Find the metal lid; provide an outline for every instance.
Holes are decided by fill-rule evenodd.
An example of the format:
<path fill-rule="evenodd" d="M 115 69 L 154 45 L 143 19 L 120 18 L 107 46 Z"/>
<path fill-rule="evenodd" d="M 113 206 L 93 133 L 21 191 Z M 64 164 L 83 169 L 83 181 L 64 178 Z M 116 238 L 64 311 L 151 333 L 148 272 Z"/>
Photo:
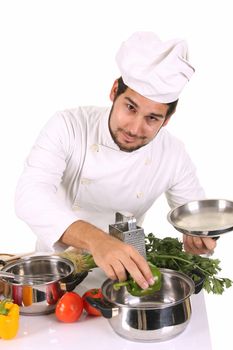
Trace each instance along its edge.
<path fill-rule="evenodd" d="M 222 234 L 233 230 L 233 202 L 228 200 L 222 199 L 204 199 L 206 200 L 192 201 L 187 203 L 183 205 L 177 207 L 169 212 L 167 216 L 168 221 L 173 225 L 173 227 L 179 231 L 188 235 L 204 237 L 208 236 L 212 237 L 216 237 Z"/>

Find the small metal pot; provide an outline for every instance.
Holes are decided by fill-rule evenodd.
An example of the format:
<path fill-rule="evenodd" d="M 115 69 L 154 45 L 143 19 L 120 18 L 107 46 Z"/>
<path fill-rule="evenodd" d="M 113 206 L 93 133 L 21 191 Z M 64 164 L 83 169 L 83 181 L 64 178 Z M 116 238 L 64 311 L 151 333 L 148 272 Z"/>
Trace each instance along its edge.
<path fill-rule="evenodd" d="M 47 314 L 53 312 L 60 297 L 67 291 L 71 291 L 87 276 L 87 272 L 80 274 L 75 274 L 73 263 L 67 259 L 56 256 L 45 255 L 41 256 L 33 256 L 16 260 L 5 265 L 2 269 L 2 271 L 12 273 L 18 277 L 13 281 L 3 277 L 2 280 L 3 284 L 3 296 L 13 300 L 13 302 L 20 306 L 20 313 L 24 315 L 38 315 Z"/>
<path fill-rule="evenodd" d="M 113 288 L 114 281 L 107 279 L 102 286 L 102 291 L 104 298 L 103 302 L 89 298 L 88 300 L 92 305 L 100 310 L 105 317 L 109 319 L 109 323 L 117 334 L 132 341 L 149 342 L 163 341 L 172 338 L 182 332 L 186 327 L 189 322 L 191 315 L 191 306 L 190 297 L 194 292 L 195 288 L 193 280 L 183 273 L 167 269 L 160 269 L 162 276 L 162 286 L 161 290 L 150 296 L 136 297 L 130 295 L 125 287 L 121 287 L 117 292 Z"/>

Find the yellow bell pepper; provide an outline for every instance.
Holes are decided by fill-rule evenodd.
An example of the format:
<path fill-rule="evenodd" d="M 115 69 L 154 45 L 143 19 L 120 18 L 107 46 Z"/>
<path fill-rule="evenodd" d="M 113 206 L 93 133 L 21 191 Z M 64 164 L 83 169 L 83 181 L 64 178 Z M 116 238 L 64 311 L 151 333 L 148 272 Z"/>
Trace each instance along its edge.
<path fill-rule="evenodd" d="M 0 338 L 5 339 L 11 339 L 15 337 L 18 331 L 19 327 L 19 306 L 16 304 L 7 299 L 6 299 L 0 302 Z"/>

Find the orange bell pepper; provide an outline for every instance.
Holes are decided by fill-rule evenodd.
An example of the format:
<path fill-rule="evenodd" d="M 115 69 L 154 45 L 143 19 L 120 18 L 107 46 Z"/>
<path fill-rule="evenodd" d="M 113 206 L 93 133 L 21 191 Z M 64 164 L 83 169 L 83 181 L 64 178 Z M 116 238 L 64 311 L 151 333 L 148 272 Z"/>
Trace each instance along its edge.
<path fill-rule="evenodd" d="M 0 302 L 0 338 L 5 339 L 11 339 L 15 337 L 18 331 L 19 327 L 19 306 L 16 304 L 7 299 L 6 299 Z"/>
<path fill-rule="evenodd" d="M 23 286 L 22 299 L 23 297 L 23 304 L 24 306 L 28 306 L 32 305 L 33 301 L 33 291 L 31 286 Z"/>

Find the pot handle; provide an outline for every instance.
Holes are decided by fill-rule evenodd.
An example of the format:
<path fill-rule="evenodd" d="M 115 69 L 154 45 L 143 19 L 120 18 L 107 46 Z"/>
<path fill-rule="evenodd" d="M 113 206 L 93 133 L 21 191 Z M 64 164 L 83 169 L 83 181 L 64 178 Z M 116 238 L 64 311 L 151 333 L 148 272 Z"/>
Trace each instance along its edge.
<path fill-rule="evenodd" d="M 111 318 L 117 315 L 118 315 L 119 309 L 118 307 L 112 307 L 114 306 L 110 303 L 104 300 L 95 298 L 87 297 L 86 296 L 86 301 L 92 306 L 100 311 L 105 318 Z"/>
<path fill-rule="evenodd" d="M 193 273 L 200 277 L 201 278 L 197 281 L 193 281 L 195 286 L 195 289 L 194 294 L 197 294 L 202 290 L 204 282 L 205 282 L 205 276 L 197 269 L 195 269 L 191 272 Z"/>
<path fill-rule="evenodd" d="M 75 287 L 81 283 L 86 277 L 88 274 L 87 270 L 86 272 L 78 273 L 74 276 L 72 280 L 68 281 L 64 281 L 65 287 L 64 285 L 64 290 L 67 291 L 73 291 Z"/>
<path fill-rule="evenodd" d="M 5 266 L 6 265 L 6 261 L 2 260 L 0 260 L 0 265 Z"/>

